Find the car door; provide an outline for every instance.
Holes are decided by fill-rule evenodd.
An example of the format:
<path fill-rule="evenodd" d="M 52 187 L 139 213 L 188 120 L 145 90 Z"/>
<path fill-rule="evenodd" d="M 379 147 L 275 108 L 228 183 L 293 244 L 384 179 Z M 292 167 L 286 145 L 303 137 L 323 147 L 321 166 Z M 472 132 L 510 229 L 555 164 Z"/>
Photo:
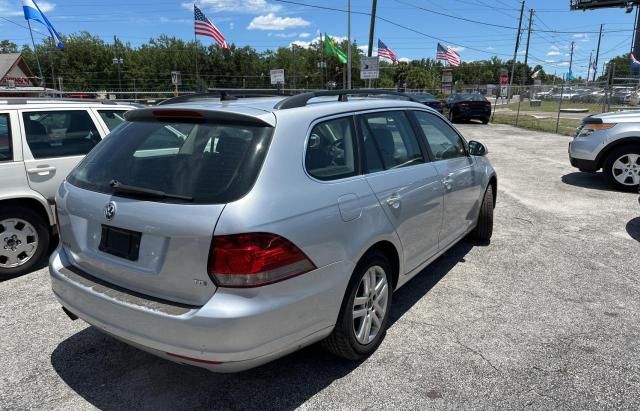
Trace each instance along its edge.
<path fill-rule="evenodd" d="M 411 271 L 438 251 L 438 237 L 442 222 L 444 189 L 435 166 L 430 162 L 426 149 L 417 138 L 416 131 L 404 111 L 397 110 L 363 114 L 358 117 L 358 121 L 364 154 L 366 179 L 389 220 L 394 227 L 402 244 L 406 273 Z"/>
<path fill-rule="evenodd" d="M 126 121 L 123 115 L 130 110 L 122 109 L 99 109 L 95 110 L 106 128 L 107 132 L 111 132 L 115 128 L 121 124 Z"/>
<path fill-rule="evenodd" d="M 468 148 L 464 139 L 445 120 L 434 114 L 418 110 L 412 112 L 426 142 L 445 191 L 442 230 L 439 239 L 440 248 L 445 248 L 470 230 L 475 222 L 481 196 L 480 176 L 474 166 L 474 159 L 468 153 Z"/>
<path fill-rule="evenodd" d="M 24 164 L 30 187 L 52 203 L 56 190 L 69 173 L 86 154 L 101 140 L 102 136 L 95 124 L 95 119 L 87 109 L 70 109 L 66 110 L 25 110 L 21 112 L 22 130 L 25 137 L 23 142 Z"/>

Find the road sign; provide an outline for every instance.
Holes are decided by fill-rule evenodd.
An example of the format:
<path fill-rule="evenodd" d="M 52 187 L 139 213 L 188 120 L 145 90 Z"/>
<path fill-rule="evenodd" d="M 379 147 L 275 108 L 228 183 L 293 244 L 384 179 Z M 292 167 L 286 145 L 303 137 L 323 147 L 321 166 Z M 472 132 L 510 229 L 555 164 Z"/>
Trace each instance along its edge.
<path fill-rule="evenodd" d="M 508 97 L 508 86 L 501 86 L 500 91 L 500 96 L 503 97 Z"/>
<path fill-rule="evenodd" d="M 178 71 L 172 71 L 171 74 L 171 80 L 173 85 L 177 85 L 175 86 L 181 85 L 181 73 Z"/>
<path fill-rule="evenodd" d="M 376 55 L 375 57 L 361 57 L 360 61 L 361 65 L 360 78 L 363 79 L 379 79 L 379 59 Z"/>
<path fill-rule="evenodd" d="M 285 83 L 285 76 L 284 69 L 272 69 L 274 70 L 270 70 L 270 77 L 271 83 L 272 85 L 283 84 Z"/>

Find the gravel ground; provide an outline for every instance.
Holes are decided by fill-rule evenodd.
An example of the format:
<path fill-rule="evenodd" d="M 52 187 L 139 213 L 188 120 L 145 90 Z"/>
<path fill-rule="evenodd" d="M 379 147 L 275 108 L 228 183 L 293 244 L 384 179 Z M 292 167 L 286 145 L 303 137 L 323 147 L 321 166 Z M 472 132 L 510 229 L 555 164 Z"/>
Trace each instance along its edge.
<path fill-rule="evenodd" d="M 50 293 L 46 268 L 0 284 L 0 409 L 122 409 L 255 408 L 362 409 L 367 408 L 426 409 L 474 408 L 483 409 L 640 409 L 640 302 L 639 293 L 640 209 L 636 195 L 609 191 L 601 175 L 582 174 L 568 166 L 566 137 L 523 130 L 501 125 L 464 124 L 459 127 L 468 138 L 485 142 L 499 176 L 499 192 L 493 241 L 487 247 L 461 242 L 395 294 L 391 326 L 381 348 L 365 362 L 356 364 L 339 361 L 314 346 L 260 368 L 237 375 L 216 375 L 200 369 L 166 362 L 114 340 L 79 321 L 70 322 Z"/>

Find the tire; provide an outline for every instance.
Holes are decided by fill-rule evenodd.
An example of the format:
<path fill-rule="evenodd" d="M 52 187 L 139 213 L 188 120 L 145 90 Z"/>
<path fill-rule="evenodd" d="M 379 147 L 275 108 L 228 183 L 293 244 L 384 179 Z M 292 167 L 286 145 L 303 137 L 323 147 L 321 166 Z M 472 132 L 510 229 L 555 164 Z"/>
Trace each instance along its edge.
<path fill-rule="evenodd" d="M 609 184 L 616 189 L 624 191 L 638 191 L 640 179 L 640 146 L 636 145 L 626 145 L 615 149 L 608 154 L 603 165 L 603 170 Z"/>
<path fill-rule="evenodd" d="M 454 117 L 453 110 L 450 110 L 448 116 L 448 118 L 451 123 L 455 123 L 456 122 L 456 118 Z"/>
<path fill-rule="evenodd" d="M 41 262 L 48 250 L 51 239 L 49 228 L 41 216 L 28 208 L 7 207 L 0 210 L 0 279 L 5 279 L 25 274 L 31 272 L 35 266 Z"/>
<path fill-rule="evenodd" d="M 489 123 L 490 119 L 488 118 L 484 118 L 480 121 L 482 121 L 482 124 L 487 125 Z"/>
<path fill-rule="evenodd" d="M 374 352 L 385 337 L 389 322 L 389 316 L 393 291 L 392 287 L 391 266 L 385 255 L 379 252 L 373 252 L 366 255 L 357 265 L 345 294 L 334 330 L 321 344 L 326 350 L 337 356 L 355 361 L 364 359 Z M 386 288 L 382 287 L 377 295 L 378 305 L 371 303 L 376 300 L 376 295 L 370 295 L 369 300 L 355 307 L 356 296 L 366 299 L 365 277 L 370 277 L 373 270 L 377 284 L 381 284 L 382 277 L 386 283 Z M 365 337 L 366 331 L 359 335 L 356 329 L 361 330 L 364 322 L 365 331 L 367 319 L 370 324 L 370 334 Z M 376 308 L 384 303 L 383 298 L 387 298 L 384 306 L 384 313 L 381 319 L 375 314 L 381 311 Z M 354 313 L 365 311 L 364 315 L 354 321 Z M 378 324 L 377 328 L 374 318 L 378 318 Z"/>
<path fill-rule="evenodd" d="M 493 231 L 494 203 L 494 199 L 493 186 L 490 184 L 485 192 L 479 215 L 476 227 L 472 232 L 472 238 L 481 242 L 489 242 L 491 239 Z"/>

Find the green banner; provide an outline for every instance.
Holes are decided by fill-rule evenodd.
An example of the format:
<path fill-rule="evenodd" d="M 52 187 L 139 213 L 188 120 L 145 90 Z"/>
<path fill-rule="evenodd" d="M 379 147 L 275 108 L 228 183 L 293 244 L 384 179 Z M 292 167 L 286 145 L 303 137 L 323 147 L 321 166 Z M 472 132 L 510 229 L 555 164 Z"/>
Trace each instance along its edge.
<path fill-rule="evenodd" d="M 347 62 L 347 56 L 345 52 L 336 47 L 332 38 L 326 34 L 325 35 L 325 50 L 328 54 L 336 56 L 342 64 L 346 64 Z"/>

